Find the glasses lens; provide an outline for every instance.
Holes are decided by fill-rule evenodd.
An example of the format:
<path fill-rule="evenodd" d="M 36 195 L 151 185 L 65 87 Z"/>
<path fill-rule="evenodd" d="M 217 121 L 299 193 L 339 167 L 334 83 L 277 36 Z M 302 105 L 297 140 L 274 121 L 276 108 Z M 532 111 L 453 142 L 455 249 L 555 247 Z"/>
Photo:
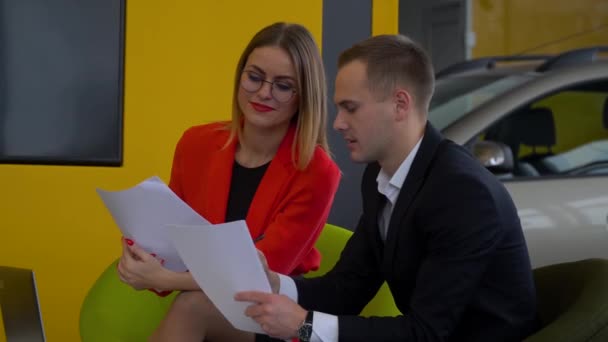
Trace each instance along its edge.
<path fill-rule="evenodd" d="M 286 102 L 290 100 L 293 96 L 295 92 L 293 87 L 289 83 L 279 82 L 274 82 L 272 88 L 272 95 L 277 101 L 282 102 Z"/>
<path fill-rule="evenodd" d="M 250 72 L 243 72 L 241 76 L 241 85 L 243 89 L 249 92 L 255 92 L 260 89 L 261 86 L 263 82 L 263 78 L 260 76 L 254 73 Z"/>

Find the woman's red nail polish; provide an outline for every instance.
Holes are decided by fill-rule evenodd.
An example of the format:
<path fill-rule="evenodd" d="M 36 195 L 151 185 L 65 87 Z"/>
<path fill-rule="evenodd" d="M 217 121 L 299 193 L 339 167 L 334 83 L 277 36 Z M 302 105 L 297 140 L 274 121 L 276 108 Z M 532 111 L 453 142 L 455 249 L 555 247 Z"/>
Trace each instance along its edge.
<path fill-rule="evenodd" d="M 130 246 L 132 246 L 134 242 L 130 239 L 125 239 L 127 244 Z"/>
<path fill-rule="evenodd" d="M 151 256 L 156 257 L 157 255 L 155 253 L 151 253 Z"/>

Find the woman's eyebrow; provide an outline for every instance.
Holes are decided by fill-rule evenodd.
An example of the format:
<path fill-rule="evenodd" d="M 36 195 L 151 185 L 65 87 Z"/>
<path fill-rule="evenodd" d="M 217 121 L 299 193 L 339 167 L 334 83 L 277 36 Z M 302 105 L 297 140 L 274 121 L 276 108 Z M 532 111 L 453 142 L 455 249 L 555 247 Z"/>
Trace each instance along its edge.
<path fill-rule="evenodd" d="M 295 82 L 295 77 L 288 75 L 278 75 L 273 78 L 275 79 L 287 79 L 291 80 Z M 250 64 L 249 67 L 253 68 L 257 72 L 262 73 L 260 74 L 266 75 L 266 73 L 263 69 L 256 65 L 252 64 Z"/>
<path fill-rule="evenodd" d="M 262 73 L 260 74 L 265 74 L 264 70 L 259 67 L 255 65 L 251 64 L 252 65 L 247 66 L 253 68 L 257 72 Z"/>

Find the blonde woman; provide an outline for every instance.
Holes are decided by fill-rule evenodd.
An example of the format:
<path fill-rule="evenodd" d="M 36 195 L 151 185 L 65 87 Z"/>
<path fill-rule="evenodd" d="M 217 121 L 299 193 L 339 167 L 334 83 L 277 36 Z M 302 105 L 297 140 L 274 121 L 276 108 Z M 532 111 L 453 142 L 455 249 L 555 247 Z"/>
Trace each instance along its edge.
<path fill-rule="evenodd" d="M 264 253 L 271 270 L 288 275 L 299 275 L 318 268 L 321 256 L 313 246 L 326 221 L 340 178 L 339 169 L 329 156 L 326 134 L 327 107 L 325 74 L 318 48 L 308 30 L 297 24 L 276 23 L 260 30 L 244 50 L 237 65 L 234 85 L 232 121 L 192 127 L 185 132 L 176 147 L 169 187 L 181 198 L 210 222 L 217 223 L 245 219 L 258 249 Z M 180 273 L 170 271 L 131 241 L 125 241 L 118 269 L 121 280 L 137 289 L 182 290 L 154 336 L 154 340 L 188 341 L 205 339 L 246 340 L 252 336 L 234 329 L 209 301 L 188 272 Z"/>

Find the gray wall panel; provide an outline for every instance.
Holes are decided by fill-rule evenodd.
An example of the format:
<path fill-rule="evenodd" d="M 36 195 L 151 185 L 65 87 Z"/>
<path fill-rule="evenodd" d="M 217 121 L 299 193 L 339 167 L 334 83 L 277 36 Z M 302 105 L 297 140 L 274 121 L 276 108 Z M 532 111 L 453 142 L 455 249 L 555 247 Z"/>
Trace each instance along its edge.
<path fill-rule="evenodd" d="M 328 127 L 329 142 L 336 161 L 343 173 L 341 181 L 328 221 L 329 223 L 350 229 L 354 229 L 361 213 L 361 205 L 360 182 L 363 171 L 364 165 L 354 163 L 350 160 L 348 151 L 341 135 L 333 130 L 333 122 L 336 112 L 333 102 L 334 84 L 337 68 L 337 61 L 339 53 L 359 41 L 368 38 L 371 34 L 372 0 L 326 0 L 323 4 L 323 44 L 322 48 L 323 58 L 328 76 L 328 93 L 330 100 Z"/>

